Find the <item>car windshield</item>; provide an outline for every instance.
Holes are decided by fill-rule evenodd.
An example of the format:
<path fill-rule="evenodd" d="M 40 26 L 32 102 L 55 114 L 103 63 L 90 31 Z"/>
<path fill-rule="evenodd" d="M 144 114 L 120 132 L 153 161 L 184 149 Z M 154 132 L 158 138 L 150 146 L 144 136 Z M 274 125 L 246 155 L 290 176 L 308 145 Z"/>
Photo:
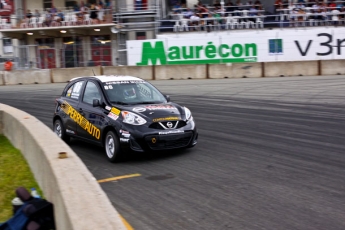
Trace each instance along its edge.
<path fill-rule="evenodd" d="M 141 80 L 134 81 L 132 80 L 130 81 L 122 81 L 104 82 L 103 86 L 110 101 L 112 103 L 124 105 L 139 104 L 148 104 L 163 103 L 167 102 L 166 98 L 153 86 L 149 83 L 145 81 Z"/>

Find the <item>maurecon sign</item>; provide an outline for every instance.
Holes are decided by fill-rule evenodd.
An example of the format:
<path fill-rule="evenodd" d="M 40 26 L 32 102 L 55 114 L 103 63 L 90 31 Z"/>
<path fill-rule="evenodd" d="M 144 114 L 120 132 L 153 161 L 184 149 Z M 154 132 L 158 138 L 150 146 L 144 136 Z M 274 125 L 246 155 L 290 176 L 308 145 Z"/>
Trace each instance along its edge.
<path fill-rule="evenodd" d="M 288 28 L 271 30 L 229 31 L 224 31 L 216 33 L 193 33 L 165 34 L 157 35 L 158 39 L 150 40 L 133 40 L 127 41 L 127 51 L 128 65 L 137 66 L 157 65 L 204 64 L 260 62 L 295 61 L 320 60 L 345 59 L 345 29 L 342 27 L 304 27 L 300 28 Z"/>
<path fill-rule="evenodd" d="M 128 51 L 129 57 L 136 56 L 136 58 L 128 58 L 129 65 L 136 65 L 141 66 L 152 65 L 197 64 L 204 64 L 211 63 L 209 64 L 230 63 L 255 62 L 257 61 L 257 45 L 254 43 L 218 43 L 211 41 L 207 41 L 199 45 L 186 45 L 191 42 L 181 42 L 180 45 L 170 45 L 166 42 L 161 40 L 148 40 L 144 41 L 128 41 L 129 48 L 135 46 L 137 52 L 139 48 L 139 61 L 138 59 L 138 55 L 132 54 L 132 52 Z M 132 49 L 130 48 L 126 50 Z"/>

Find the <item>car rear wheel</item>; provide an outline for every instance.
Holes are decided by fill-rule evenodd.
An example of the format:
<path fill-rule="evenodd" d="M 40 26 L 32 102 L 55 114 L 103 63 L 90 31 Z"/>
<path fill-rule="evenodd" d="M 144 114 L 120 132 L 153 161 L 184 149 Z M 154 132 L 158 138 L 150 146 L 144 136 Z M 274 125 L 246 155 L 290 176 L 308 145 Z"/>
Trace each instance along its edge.
<path fill-rule="evenodd" d="M 120 159 L 121 151 L 118 137 L 115 135 L 113 131 L 108 131 L 105 138 L 105 143 L 104 143 L 106 154 L 108 158 L 109 161 L 114 162 L 118 162 Z"/>
<path fill-rule="evenodd" d="M 67 135 L 64 127 L 60 119 L 56 119 L 58 120 L 55 120 L 54 125 L 54 131 L 57 135 L 59 137 L 67 143 L 70 141 L 70 137 Z"/>

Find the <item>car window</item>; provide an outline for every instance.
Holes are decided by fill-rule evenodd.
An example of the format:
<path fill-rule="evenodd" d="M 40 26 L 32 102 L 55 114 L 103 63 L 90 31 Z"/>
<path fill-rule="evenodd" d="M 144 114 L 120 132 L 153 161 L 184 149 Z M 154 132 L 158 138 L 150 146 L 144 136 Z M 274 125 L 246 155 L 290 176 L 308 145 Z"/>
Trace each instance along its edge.
<path fill-rule="evenodd" d="M 106 82 L 103 86 L 107 95 L 109 99 L 112 103 L 127 104 L 135 104 L 156 103 L 163 103 L 167 101 L 162 94 L 153 86 L 149 83 L 145 81 L 141 80 L 132 80 L 130 81 L 120 81 Z"/>
<path fill-rule="evenodd" d="M 141 98 L 145 100 L 160 100 L 160 95 L 154 92 L 152 88 L 148 87 L 148 85 L 144 84 L 138 84 L 137 86 L 138 90 L 140 93 Z"/>
<path fill-rule="evenodd" d="M 67 97 L 78 100 L 79 98 L 83 83 L 84 83 L 84 81 L 80 81 L 73 84 L 73 85 L 69 87 L 64 96 Z"/>
<path fill-rule="evenodd" d="M 99 99 L 97 100 L 101 101 L 101 95 L 95 83 L 89 81 L 86 86 L 85 89 L 84 95 L 83 97 L 83 101 L 84 103 L 93 104 L 93 100 L 95 99 Z"/>

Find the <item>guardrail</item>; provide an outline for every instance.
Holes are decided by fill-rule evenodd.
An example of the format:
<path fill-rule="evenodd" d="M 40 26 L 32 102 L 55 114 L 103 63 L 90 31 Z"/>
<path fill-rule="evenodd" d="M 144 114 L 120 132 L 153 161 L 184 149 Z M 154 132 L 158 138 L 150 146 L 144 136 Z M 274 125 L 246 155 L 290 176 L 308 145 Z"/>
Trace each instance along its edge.
<path fill-rule="evenodd" d="M 54 204 L 55 219 L 57 229 L 67 230 L 94 229 L 124 230 L 126 229 L 119 215 L 104 192 L 93 176 L 72 149 L 55 135 L 50 129 L 37 119 L 29 114 L 4 104 L 0 104 L 0 134 L 4 134 L 16 148 L 20 150 L 26 159 L 33 173 L 35 178 L 43 192 L 45 197 Z M 67 153 L 67 158 L 59 159 L 59 153 Z"/>

